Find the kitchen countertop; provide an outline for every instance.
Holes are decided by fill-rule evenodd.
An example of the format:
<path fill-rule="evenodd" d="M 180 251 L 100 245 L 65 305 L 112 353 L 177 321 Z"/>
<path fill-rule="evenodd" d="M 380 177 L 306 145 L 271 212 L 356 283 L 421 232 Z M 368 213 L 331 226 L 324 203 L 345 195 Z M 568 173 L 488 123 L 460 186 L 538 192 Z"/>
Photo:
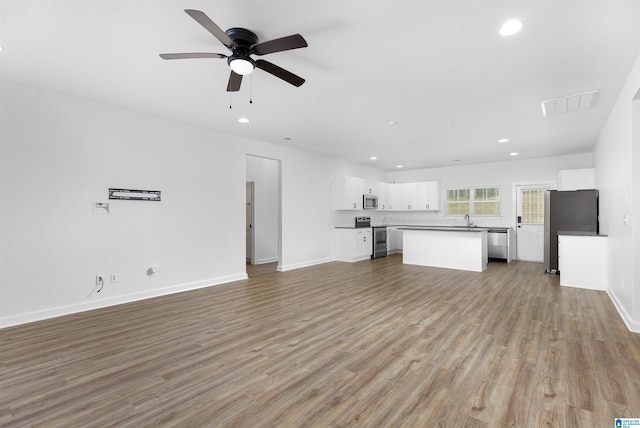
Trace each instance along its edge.
<path fill-rule="evenodd" d="M 562 235 L 567 236 L 581 236 L 600 237 L 607 237 L 607 235 L 601 235 L 594 232 L 576 231 L 558 231 L 557 234 L 558 236 Z"/>
<path fill-rule="evenodd" d="M 465 232 L 485 232 L 489 230 L 487 228 L 477 227 L 470 227 L 460 226 L 462 227 L 454 226 L 400 226 L 397 228 L 404 230 L 413 230 L 436 231 L 442 231 Z"/>
<path fill-rule="evenodd" d="M 472 227 L 449 225 L 419 225 L 397 224 L 372 224 L 370 228 L 383 227 L 395 227 L 403 229 L 428 230 L 436 230 L 459 231 L 471 231 L 508 230 L 512 228 L 506 227 L 482 227 L 470 226 Z M 336 229 L 359 229 L 363 227 L 350 226 L 335 226 Z M 576 233 L 574 232 L 568 232 L 565 234 Z"/>

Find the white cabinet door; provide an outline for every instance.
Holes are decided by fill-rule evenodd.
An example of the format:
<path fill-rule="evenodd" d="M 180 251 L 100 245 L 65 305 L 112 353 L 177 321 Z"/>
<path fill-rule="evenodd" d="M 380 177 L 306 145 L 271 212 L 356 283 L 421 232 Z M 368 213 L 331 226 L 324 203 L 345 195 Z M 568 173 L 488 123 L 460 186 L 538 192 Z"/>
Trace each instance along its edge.
<path fill-rule="evenodd" d="M 389 186 L 391 186 L 387 183 L 377 183 L 378 197 L 378 211 L 390 211 L 390 200 L 389 195 L 390 197 Z"/>
<path fill-rule="evenodd" d="M 358 230 L 356 232 L 355 239 L 356 253 L 354 258 L 363 258 L 370 257 L 372 253 L 372 229 L 368 228 L 364 229 Z"/>
<path fill-rule="evenodd" d="M 363 181 L 362 192 L 363 194 L 374 195 L 379 196 L 379 187 L 380 183 L 372 181 L 364 180 Z"/>
<path fill-rule="evenodd" d="M 439 210 L 439 184 L 436 180 L 429 182 L 402 183 L 402 210 L 407 211 L 435 211 Z"/>
<path fill-rule="evenodd" d="M 389 211 L 402 211 L 402 185 L 395 183 L 388 184 L 389 206 Z"/>
<path fill-rule="evenodd" d="M 417 192 L 418 196 L 417 199 L 418 209 L 422 210 L 435 211 L 439 210 L 439 182 L 435 181 L 431 181 L 427 182 L 423 182 L 417 183 Z"/>
<path fill-rule="evenodd" d="M 364 191 L 364 180 L 355 177 L 337 176 L 334 182 L 334 209 L 339 210 L 362 210 L 363 197 Z"/>
<path fill-rule="evenodd" d="M 434 211 L 440 210 L 440 201 L 441 197 L 440 192 L 440 186 L 438 181 L 432 181 L 427 184 L 428 190 L 428 209 Z"/>
<path fill-rule="evenodd" d="M 401 183 L 402 195 L 402 210 L 419 210 L 419 204 L 420 204 L 418 192 L 418 183 Z"/>
<path fill-rule="evenodd" d="M 372 228 L 352 229 L 338 228 L 335 235 L 336 239 L 335 244 L 336 260 L 348 262 L 353 262 L 363 260 L 370 258 L 372 251 Z"/>

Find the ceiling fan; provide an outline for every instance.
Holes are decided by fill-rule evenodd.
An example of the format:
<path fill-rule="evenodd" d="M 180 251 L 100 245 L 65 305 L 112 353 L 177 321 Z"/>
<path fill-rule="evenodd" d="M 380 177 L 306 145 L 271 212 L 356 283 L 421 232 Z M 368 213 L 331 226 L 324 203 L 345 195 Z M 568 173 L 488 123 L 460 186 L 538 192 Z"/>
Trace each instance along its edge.
<path fill-rule="evenodd" d="M 202 11 L 188 9 L 184 11 L 207 30 L 232 52 L 230 56 L 218 53 L 174 53 L 160 54 L 160 57 L 167 60 L 176 59 L 207 58 L 226 58 L 231 71 L 227 87 L 228 92 L 239 91 L 243 76 L 249 74 L 256 68 L 263 70 L 297 87 L 301 86 L 306 80 L 270 62 L 260 59 L 254 60 L 251 55 L 263 55 L 288 50 L 307 47 L 307 42 L 300 34 L 296 34 L 259 43 L 257 35 L 248 29 L 240 28 L 231 28 L 224 31 L 217 25 Z"/>

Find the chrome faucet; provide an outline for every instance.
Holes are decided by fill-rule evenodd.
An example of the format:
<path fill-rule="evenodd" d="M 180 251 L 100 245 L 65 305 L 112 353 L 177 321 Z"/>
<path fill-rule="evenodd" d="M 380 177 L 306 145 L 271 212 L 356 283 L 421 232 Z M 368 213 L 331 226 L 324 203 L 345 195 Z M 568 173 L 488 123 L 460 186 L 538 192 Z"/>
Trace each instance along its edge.
<path fill-rule="evenodd" d="M 471 227 L 472 223 L 471 223 L 469 214 L 467 214 L 466 213 L 465 218 L 467 222 L 466 228 L 467 226 L 467 228 Z"/>

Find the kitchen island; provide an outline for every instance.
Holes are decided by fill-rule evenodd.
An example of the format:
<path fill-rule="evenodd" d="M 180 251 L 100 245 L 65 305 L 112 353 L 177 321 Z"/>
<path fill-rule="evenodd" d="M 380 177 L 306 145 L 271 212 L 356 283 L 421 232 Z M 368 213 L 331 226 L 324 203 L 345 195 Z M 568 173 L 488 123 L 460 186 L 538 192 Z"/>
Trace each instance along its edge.
<path fill-rule="evenodd" d="M 399 227 L 403 234 L 403 263 L 407 264 L 482 272 L 487 268 L 488 259 L 487 246 L 487 229 L 472 227 Z"/>

